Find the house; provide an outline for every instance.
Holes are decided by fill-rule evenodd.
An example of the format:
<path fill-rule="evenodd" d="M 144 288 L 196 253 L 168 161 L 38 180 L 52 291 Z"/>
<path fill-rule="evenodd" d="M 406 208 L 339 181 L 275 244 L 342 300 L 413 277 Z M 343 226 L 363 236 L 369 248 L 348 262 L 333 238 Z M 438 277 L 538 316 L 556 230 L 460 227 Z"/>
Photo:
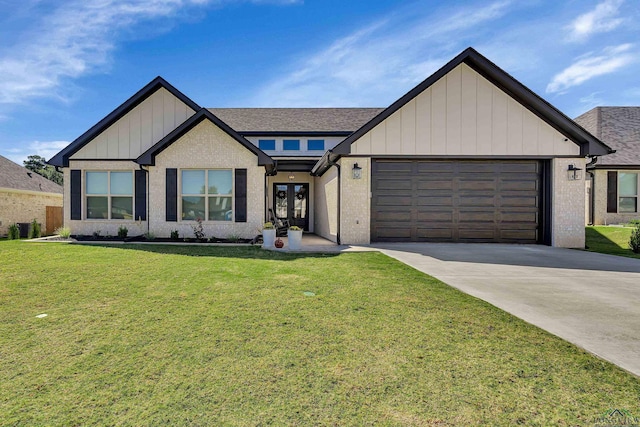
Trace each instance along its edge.
<path fill-rule="evenodd" d="M 54 207 L 61 208 L 63 204 L 63 187 L 19 165 L 0 155 L 0 236 L 6 236 L 10 225 L 16 223 L 30 223 L 35 219 L 42 224 L 42 231 L 55 229 L 56 224 L 47 224 L 47 207 Z M 62 217 L 58 225 L 62 223 Z"/>
<path fill-rule="evenodd" d="M 612 148 L 616 150 L 613 154 L 596 159 L 587 165 L 588 175 L 586 183 L 587 195 L 587 223 L 597 225 L 626 223 L 633 219 L 640 219 L 638 202 L 640 183 L 640 107 L 596 107 L 576 118 L 575 121 Z"/>
<path fill-rule="evenodd" d="M 582 180 L 568 180 L 568 168 L 585 168 L 585 157 L 609 154 L 610 148 L 470 47 L 386 109 L 203 109 L 159 76 L 48 161 L 65 170 L 65 224 L 78 234 L 89 234 L 98 229 L 104 234 L 116 234 L 118 226 L 127 225 L 131 234 L 148 232 L 167 237 L 173 230 L 190 237 L 195 219 L 202 218 L 207 236 L 256 236 L 271 210 L 308 231 L 344 244 L 396 241 L 426 241 L 535 243 L 569 247 L 584 247 L 584 200 Z"/>

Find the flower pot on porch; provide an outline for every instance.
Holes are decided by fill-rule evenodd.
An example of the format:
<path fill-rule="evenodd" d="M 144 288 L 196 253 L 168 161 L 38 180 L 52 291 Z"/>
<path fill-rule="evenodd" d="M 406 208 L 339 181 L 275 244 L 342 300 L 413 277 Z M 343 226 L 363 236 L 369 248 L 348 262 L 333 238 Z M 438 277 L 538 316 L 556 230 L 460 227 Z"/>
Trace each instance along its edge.
<path fill-rule="evenodd" d="M 274 243 L 276 238 L 276 230 L 273 228 L 269 229 L 264 229 L 262 230 L 263 240 L 263 247 L 266 248 L 270 248 L 274 247 Z"/>
<path fill-rule="evenodd" d="M 301 246 L 302 235 L 302 231 L 303 230 L 299 229 L 298 230 L 290 228 L 289 230 L 288 228 L 288 239 L 289 249 L 292 250 L 300 250 Z"/>

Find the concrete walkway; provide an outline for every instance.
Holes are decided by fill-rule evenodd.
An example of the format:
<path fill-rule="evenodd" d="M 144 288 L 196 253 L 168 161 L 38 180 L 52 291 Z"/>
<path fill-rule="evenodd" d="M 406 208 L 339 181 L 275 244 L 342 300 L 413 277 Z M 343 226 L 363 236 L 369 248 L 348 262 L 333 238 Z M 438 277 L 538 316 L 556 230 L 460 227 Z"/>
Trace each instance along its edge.
<path fill-rule="evenodd" d="M 583 348 L 635 374 L 640 376 L 640 260 L 574 250 L 531 245 L 470 244 L 378 244 L 370 246 L 464 292 L 479 298 Z"/>

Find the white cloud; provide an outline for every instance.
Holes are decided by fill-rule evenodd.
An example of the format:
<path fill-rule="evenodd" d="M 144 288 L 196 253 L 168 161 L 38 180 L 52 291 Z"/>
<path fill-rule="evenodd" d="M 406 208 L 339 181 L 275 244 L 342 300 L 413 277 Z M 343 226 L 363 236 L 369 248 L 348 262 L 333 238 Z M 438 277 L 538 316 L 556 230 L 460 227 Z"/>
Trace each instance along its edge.
<path fill-rule="evenodd" d="M 613 30 L 623 23 L 624 19 L 619 17 L 619 9 L 625 0 L 605 0 L 600 3 L 592 10 L 577 17 L 568 27 L 570 34 L 570 39 L 574 41 L 581 41 L 586 39 L 593 34 L 597 33 L 608 32 Z"/>
<path fill-rule="evenodd" d="M 70 144 L 70 141 L 33 141 L 25 147 L 15 148 L 10 148 L 5 150 L 5 157 L 6 157 L 22 166 L 24 160 L 26 160 L 29 155 L 38 155 L 48 160 L 68 145 Z"/>
<path fill-rule="evenodd" d="M 11 104 L 20 103 L 30 98 L 48 96 L 65 98 L 56 91 L 64 79 L 83 76 L 108 63 L 121 35 L 129 28 L 141 22 L 176 16 L 182 9 L 210 5 L 224 6 L 224 4 L 243 1 L 252 3 L 289 4 L 300 3 L 301 0 L 91 0 L 72 0 L 58 3 L 57 7 L 38 18 L 32 16 L 30 28 L 23 29 L 17 38 L 12 34 L 18 43 L 10 47 L 0 47 L 0 104 Z M 29 13 L 43 15 L 43 10 L 37 11 L 38 1 L 28 5 Z M 12 22 L 12 17 L 4 18 Z"/>
<path fill-rule="evenodd" d="M 511 1 L 497 1 L 487 6 L 459 8 L 453 11 L 449 7 L 440 14 L 429 9 L 426 16 L 422 8 L 413 9 L 403 14 L 395 14 L 371 24 L 335 41 L 321 51 L 305 57 L 290 66 L 293 70 L 284 73 L 284 77 L 274 79 L 257 91 L 250 104 L 256 106 L 352 106 L 359 105 L 374 106 L 381 105 L 380 100 L 390 101 L 438 69 L 460 50 L 460 44 L 471 38 L 481 25 L 499 18 L 507 13 Z"/>
<path fill-rule="evenodd" d="M 547 86 L 546 93 L 554 93 L 561 92 L 571 87 L 579 85 L 595 77 L 612 73 L 636 61 L 639 55 L 631 52 L 632 44 L 623 44 L 616 46 L 605 48 L 602 53 L 597 55 L 590 53 L 578 58 L 576 62 L 559 73 L 555 75 Z"/>

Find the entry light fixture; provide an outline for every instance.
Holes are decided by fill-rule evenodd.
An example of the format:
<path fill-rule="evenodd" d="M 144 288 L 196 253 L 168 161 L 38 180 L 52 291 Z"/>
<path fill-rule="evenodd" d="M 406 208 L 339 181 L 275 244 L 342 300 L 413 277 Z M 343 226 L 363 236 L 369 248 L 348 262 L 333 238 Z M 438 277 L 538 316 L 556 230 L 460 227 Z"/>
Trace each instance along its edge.
<path fill-rule="evenodd" d="M 355 179 L 361 179 L 362 175 L 362 168 L 358 166 L 358 163 L 354 163 L 352 170 L 352 178 Z"/>
<path fill-rule="evenodd" d="M 568 179 L 571 180 L 579 180 L 583 177 L 581 173 L 582 169 L 578 168 L 573 164 L 569 164 L 567 171 Z"/>
<path fill-rule="evenodd" d="M 288 175 L 289 182 L 290 181 L 294 181 L 295 179 L 295 175 L 292 173 Z"/>

